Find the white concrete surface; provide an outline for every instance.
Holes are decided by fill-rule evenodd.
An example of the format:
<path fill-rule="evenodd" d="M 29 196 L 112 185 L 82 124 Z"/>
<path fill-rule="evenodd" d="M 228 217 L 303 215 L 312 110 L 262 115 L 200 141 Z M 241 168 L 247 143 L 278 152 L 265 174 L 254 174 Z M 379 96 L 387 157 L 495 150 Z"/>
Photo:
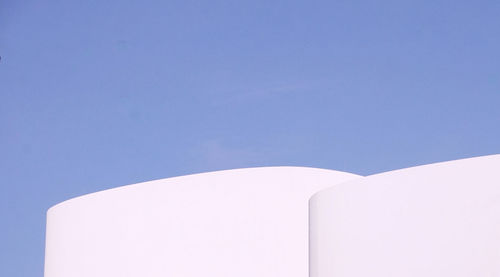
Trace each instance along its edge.
<path fill-rule="evenodd" d="M 495 155 L 428 165 L 388 172 L 354 180 L 317 193 L 310 201 L 310 277 L 491 277 L 500 277 L 500 155 Z"/>
<path fill-rule="evenodd" d="M 54 206 L 47 213 L 47 222 L 45 277 L 305 277 L 308 272 L 308 199 L 314 193 L 324 188 L 360 177 L 352 174 L 328 170 L 296 167 L 271 167 L 233 170 L 191 175 L 154 181 L 112 189 L 75 198 Z"/>

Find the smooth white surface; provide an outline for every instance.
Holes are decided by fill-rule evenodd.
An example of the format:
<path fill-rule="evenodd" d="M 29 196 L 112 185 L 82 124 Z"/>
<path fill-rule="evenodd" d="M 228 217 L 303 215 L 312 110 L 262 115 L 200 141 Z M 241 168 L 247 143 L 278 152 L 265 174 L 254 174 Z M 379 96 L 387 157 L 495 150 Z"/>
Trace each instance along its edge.
<path fill-rule="evenodd" d="M 221 171 L 166 179 L 122 187 L 79 197 L 54 206 L 47 213 L 47 222 L 45 277 L 259 277 L 307 277 L 308 267 L 308 199 L 315 192 L 338 183 L 358 178 L 356 175 L 328 170 L 294 167 L 271 167 Z"/>
<path fill-rule="evenodd" d="M 318 193 L 310 200 L 310 277 L 487 277 L 500 276 L 500 155 L 495 155 L 422 166 L 370 176 L 342 184 Z"/>

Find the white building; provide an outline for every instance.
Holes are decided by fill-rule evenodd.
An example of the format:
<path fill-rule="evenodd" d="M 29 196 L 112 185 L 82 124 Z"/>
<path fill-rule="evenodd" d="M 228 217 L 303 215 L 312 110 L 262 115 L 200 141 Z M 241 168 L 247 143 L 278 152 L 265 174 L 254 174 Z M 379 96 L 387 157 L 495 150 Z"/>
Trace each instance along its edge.
<path fill-rule="evenodd" d="M 264 167 L 213 172 L 166 179 L 126 186 L 82 196 L 56 205 L 48 211 L 46 249 L 45 277 L 247 277 L 270 276 L 305 277 L 308 271 L 308 200 L 313 193 L 335 184 L 355 179 L 356 175 L 328 170 L 294 167 Z"/>
<path fill-rule="evenodd" d="M 49 209 L 47 216 L 47 231 L 45 277 L 235 277 L 306 277 L 310 271 L 310 277 L 425 276 L 500 276 L 500 155 L 496 155 L 410 168 L 364 177 L 336 171 L 301 167 L 270 167 L 230 170 L 171 178 L 121 187 L 71 199 Z"/>

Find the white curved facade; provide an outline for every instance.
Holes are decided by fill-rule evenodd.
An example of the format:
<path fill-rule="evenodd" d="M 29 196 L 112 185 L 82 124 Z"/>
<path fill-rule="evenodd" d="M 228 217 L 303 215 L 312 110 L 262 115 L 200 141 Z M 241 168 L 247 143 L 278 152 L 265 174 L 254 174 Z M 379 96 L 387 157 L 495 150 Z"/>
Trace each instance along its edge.
<path fill-rule="evenodd" d="M 45 277 L 251 277 L 280 276 L 293 277 L 305 277 L 308 271 L 308 199 L 313 193 L 338 183 L 360 178 L 352 174 L 328 170 L 294 167 L 269 167 L 222 171 L 165 179 L 117 188 L 87 195 L 69 200 L 53 207 L 47 213 L 47 222 Z"/>
<path fill-rule="evenodd" d="M 477 277 L 500 277 L 500 155 L 495 155 L 434 164 L 387 172 L 365 177 L 337 171 L 299 167 L 265 167 L 222 171 L 171 178 L 126 186 L 87 195 L 66 201 L 48 209 L 47 224 L 45 277 L 278 277 L 320 277 Z"/>
<path fill-rule="evenodd" d="M 388 172 L 354 180 L 317 193 L 310 201 L 310 277 L 487 277 L 500 276 L 500 155 L 496 155 L 428 165 Z"/>

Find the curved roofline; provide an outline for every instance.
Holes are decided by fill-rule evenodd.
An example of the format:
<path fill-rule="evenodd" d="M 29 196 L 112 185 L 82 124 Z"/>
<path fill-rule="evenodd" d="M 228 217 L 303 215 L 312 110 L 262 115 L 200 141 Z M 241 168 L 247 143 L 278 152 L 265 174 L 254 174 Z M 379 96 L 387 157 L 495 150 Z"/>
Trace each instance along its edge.
<path fill-rule="evenodd" d="M 335 170 L 331 169 L 319 168 L 303 166 L 256 166 L 258 167 L 237 168 L 220 170 L 203 172 L 197 173 L 193 173 L 184 175 L 180 175 L 141 182 L 118 186 L 119 187 L 110 188 L 73 197 L 53 205 L 48 208 L 46 213 L 48 213 L 59 206 L 67 203 L 74 200 L 79 199 L 106 192 L 125 189 L 134 186 L 144 185 L 150 183 L 166 180 L 173 180 L 177 179 L 186 178 L 199 175 L 212 175 L 231 172 L 242 171 L 256 170 L 271 169 L 309 169 L 323 171 L 327 171 L 345 174 L 348 175 L 363 177 L 353 173 Z"/>
<path fill-rule="evenodd" d="M 444 165 L 457 162 L 464 162 L 469 160 L 494 158 L 495 157 L 500 158 L 500 154 L 490 154 L 492 155 L 477 156 L 452 160 L 433 163 L 414 166 L 392 170 L 382 172 L 366 176 L 361 177 L 367 178 L 376 177 L 388 174 L 392 174 L 397 173 L 403 171 L 417 169 L 427 167 L 432 167 L 437 166 Z M 322 193 L 336 188 L 340 185 L 344 185 L 344 184 L 352 182 L 356 182 L 356 180 L 351 180 L 349 181 L 343 182 L 328 188 L 323 189 L 313 194 L 309 199 L 310 201 L 317 197 L 317 195 Z"/>

